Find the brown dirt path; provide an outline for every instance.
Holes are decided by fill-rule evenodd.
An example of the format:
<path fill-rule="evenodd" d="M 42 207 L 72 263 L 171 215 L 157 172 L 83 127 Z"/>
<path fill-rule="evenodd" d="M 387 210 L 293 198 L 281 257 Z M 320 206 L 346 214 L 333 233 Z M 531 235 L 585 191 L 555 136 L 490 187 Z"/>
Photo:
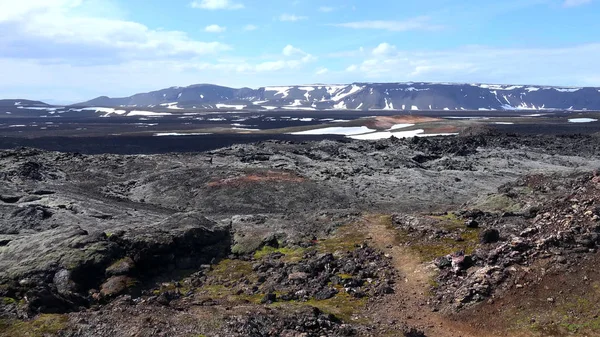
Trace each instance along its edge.
<path fill-rule="evenodd" d="M 379 215 L 366 215 L 361 223 L 357 224 L 358 230 L 363 231 L 373 246 L 386 253 L 392 260 L 395 267 L 399 272 L 396 282 L 394 294 L 384 297 L 382 302 L 376 303 L 368 309 L 371 319 L 385 325 L 404 324 L 409 327 L 413 327 L 422 331 L 429 337 L 496 337 L 460 322 L 451 319 L 433 311 L 428 304 L 428 293 L 433 272 L 426 264 L 421 263 L 419 258 L 405 246 L 399 245 L 396 238 L 396 231 L 389 226 L 389 218 Z M 399 331 L 391 329 L 382 333 L 383 336 L 398 336 Z"/>

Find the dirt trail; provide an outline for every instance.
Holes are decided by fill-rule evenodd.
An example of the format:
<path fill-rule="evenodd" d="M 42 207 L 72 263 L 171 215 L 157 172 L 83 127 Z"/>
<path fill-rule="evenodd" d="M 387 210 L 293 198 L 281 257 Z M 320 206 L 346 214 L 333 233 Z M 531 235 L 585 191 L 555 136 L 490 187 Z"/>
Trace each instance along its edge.
<path fill-rule="evenodd" d="M 370 315 L 373 320 L 378 320 L 385 324 L 399 323 L 422 330 L 427 336 L 444 337 L 497 337 L 483 332 L 432 311 L 428 303 L 428 291 L 433 271 L 427 268 L 414 253 L 407 248 L 398 244 L 395 230 L 391 228 L 381 215 L 369 215 L 364 217 L 360 230 L 364 232 L 370 240 L 371 244 L 386 253 L 392 260 L 395 267 L 399 272 L 394 294 L 386 296 L 383 301 L 370 308 Z M 390 330 L 390 336 L 394 335 Z"/>

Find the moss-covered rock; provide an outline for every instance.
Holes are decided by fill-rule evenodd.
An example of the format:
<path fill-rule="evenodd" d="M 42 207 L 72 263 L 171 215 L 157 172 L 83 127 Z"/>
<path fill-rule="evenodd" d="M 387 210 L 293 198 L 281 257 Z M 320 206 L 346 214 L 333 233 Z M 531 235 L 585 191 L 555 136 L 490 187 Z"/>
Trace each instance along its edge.
<path fill-rule="evenodd" d="M 130 273 L 135 267 L 135 264 L 133 260 L 129 257 L 125 257 L 125 258 L 120 259 L 115 262 L 106 269 L 106 274 L 109 276 L 113 276 L 126 275 Z"/>
<path fill-rule="evenodd" d="M 68 318 L 66 315 L 48 314 L 42 314 L 29 321 L 16 321 L 0 320 L 0 336 L 5 337 L 38 337 L 55 336 L 60 332 L 66 329 L 68 325 Z"/>
<path fill-rule="evenodd" d="M 100 290 L 100 294 L 104 297 L 110 298 L 128 292 L 132 288 L 138 285 L 138 281 L 133 278 L 125 276 L 112 276 L 102 284 Z"/>

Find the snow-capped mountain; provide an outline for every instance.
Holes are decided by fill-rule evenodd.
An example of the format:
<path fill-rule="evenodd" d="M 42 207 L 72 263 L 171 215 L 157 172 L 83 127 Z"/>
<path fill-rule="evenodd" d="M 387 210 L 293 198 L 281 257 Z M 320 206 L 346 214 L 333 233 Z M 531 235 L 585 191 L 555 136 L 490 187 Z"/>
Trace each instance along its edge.
<path fill-rule="evenodd" d="M 264 110 L 286 109 L 293 110 L 321 110 L 325 109 L 346 110 L 539 110 L 547 109 L 576 110 L 600 110 L 600 88 L 587 87 L 583 88 L 515 85 L 465 84 L 445 83 L 355 83 L 347 85 L 328 85 L 324 84 L 236 89 L 232 88 L 207 84 L 202 84 L 185 87 L 176 87 L 120 98 L 99 97 L 76 105 L 82 106 L 154 108 L 177 109 L 241 109 Z"/>

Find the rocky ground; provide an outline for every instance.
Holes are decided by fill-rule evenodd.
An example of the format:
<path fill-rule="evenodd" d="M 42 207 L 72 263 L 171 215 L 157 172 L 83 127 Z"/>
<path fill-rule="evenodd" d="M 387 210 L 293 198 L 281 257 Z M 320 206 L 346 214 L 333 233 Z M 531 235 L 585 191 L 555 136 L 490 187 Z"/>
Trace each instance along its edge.
<path fill-rule="evenodd" d="M 600 231 L 600 138 L 594 135 L 550 136 L 524 136 L 468 131 L 461 137 L 396 139 L 367 142 L 341 140 L 300 143 L 269 141 L 194 154 L 128 155 L 83 155 L 22 148 L 0 153 L 0 336 L 465 336 L 528 336 L 599 335 L 600 276 L 595 270 Z"/>

